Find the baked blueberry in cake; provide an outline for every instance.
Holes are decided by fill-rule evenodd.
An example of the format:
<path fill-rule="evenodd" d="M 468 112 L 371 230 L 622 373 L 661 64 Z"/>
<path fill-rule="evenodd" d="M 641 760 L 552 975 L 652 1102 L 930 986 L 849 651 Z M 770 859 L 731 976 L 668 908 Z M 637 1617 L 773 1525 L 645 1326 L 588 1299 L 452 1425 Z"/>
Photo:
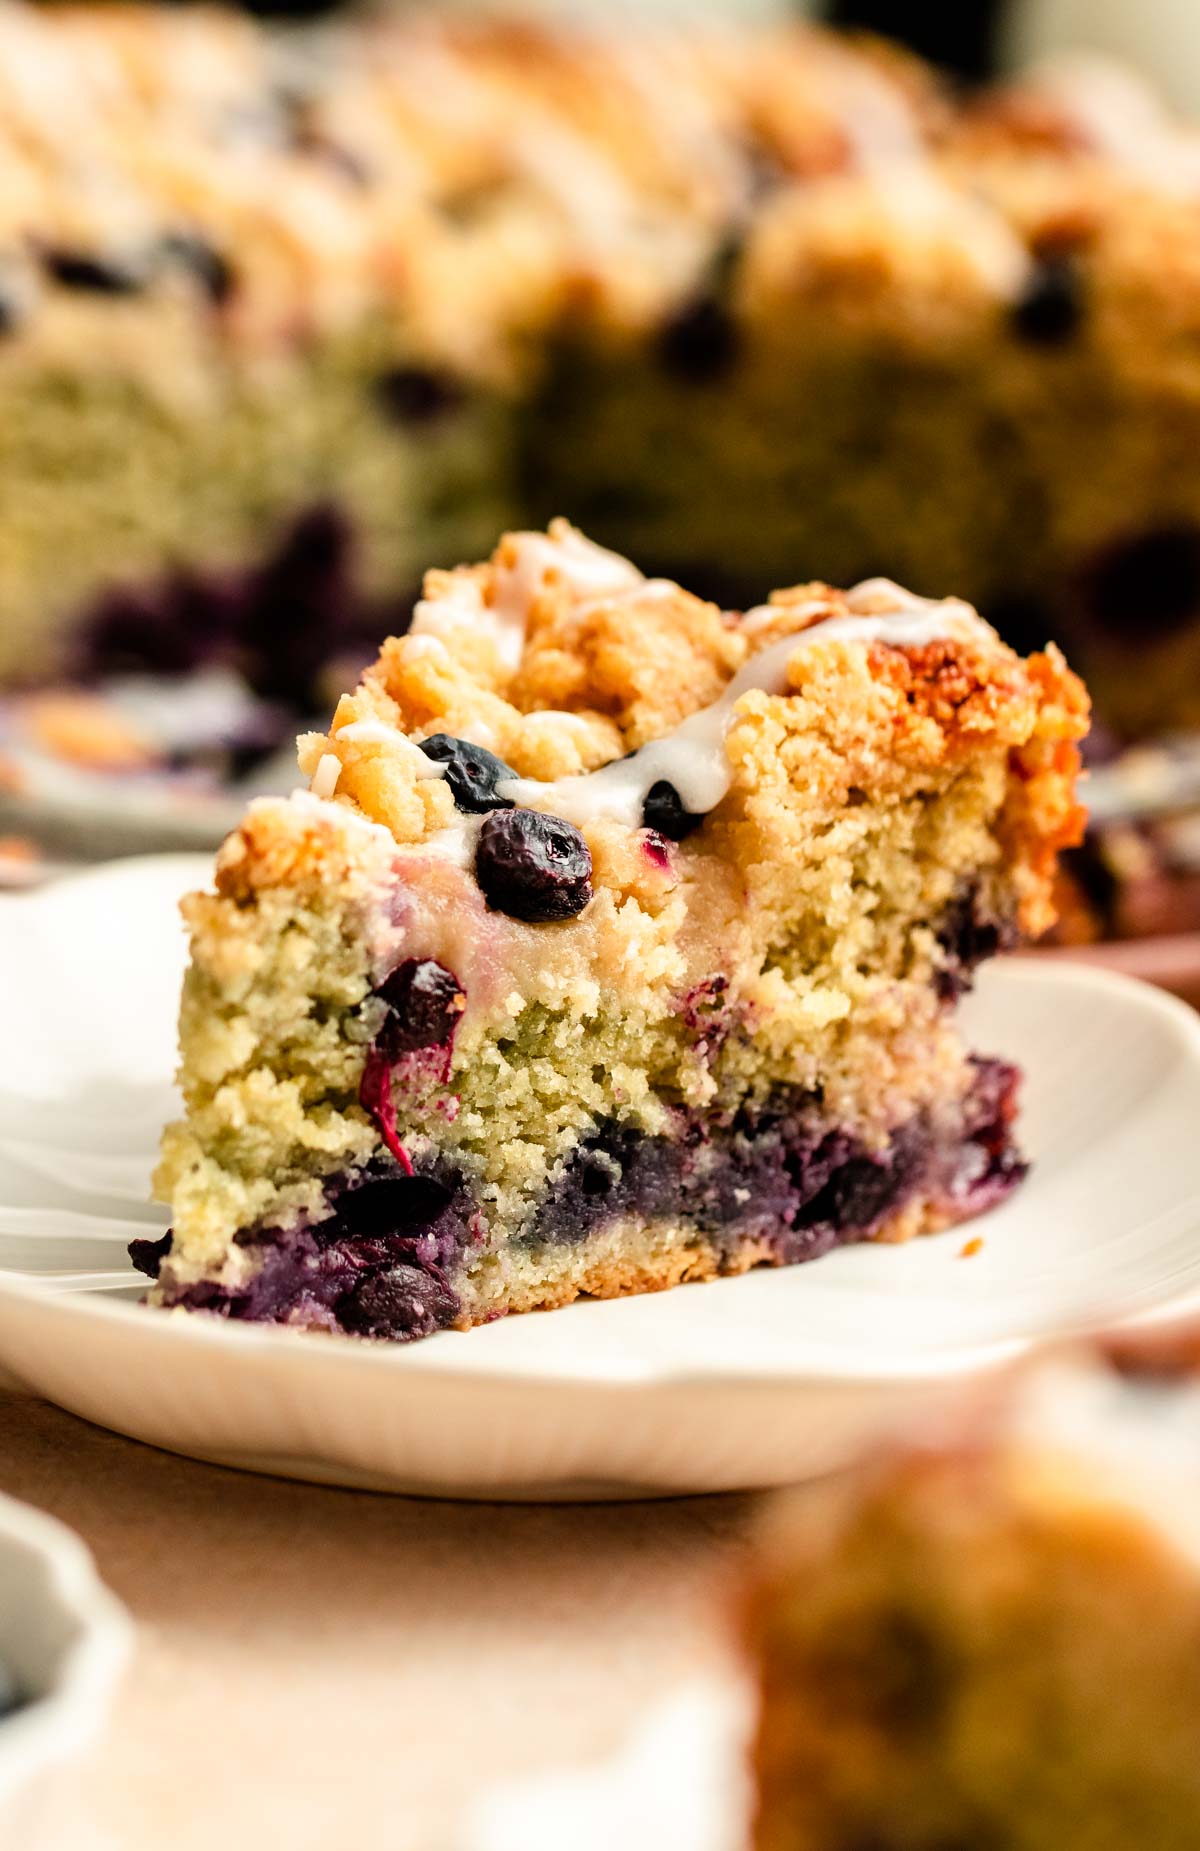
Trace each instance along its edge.
<path fill-rule="evenodd" d="M 559 520 L 546 532 L 508 533 L 486 564 L 430 573 L 409 633 L 390 640 L 324 732 L 300 740 L 308 791 L 255 803 L 218 855 L 215 889 L 184 902 L 193 948 L 180 1017 L 185 1118 L 167 1131 L 157 1186 L 175 1214 L 169 1244 L 137 1252 L 157 1304 L 399 1340 L 520 1311 L 812 1259 L 846 1242 L 902 1239 L 970 1217 L 1004 1198 L 1021 1180 L 1014 1069 L 961 1043 L 954 1007 L 980 959 L 1049 925 L 1056 854 L 1081 828 L 1074 787 L 1087 696 L 1054 647 L 1021 661 L 965 603 L 925 601 L 879 579 L 844 593 L 810 583 L 733 614 L 635 568 Z"/>
<path fill-rule="evenodd" d="M 758 1794 L 754 1851 L 946 1851 L 950 1846 L 977 1851 L 1187 1851 L 1200 1837 L 1200 1337 L 1194 1324 L 1043 1359 L 985 1390 L 956 1390 L 956 1406 L 835 1480 L 783 1499 L 765 1527 L 746 1600 L 746 1642 L 761 1698 L 753 1760 Z"/>

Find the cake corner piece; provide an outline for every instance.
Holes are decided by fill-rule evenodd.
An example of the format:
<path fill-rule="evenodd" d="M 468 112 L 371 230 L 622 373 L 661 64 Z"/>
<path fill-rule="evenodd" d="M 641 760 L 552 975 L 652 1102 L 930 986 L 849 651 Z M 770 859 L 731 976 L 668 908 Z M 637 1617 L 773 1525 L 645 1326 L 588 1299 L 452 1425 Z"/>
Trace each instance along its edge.
<path fill-rule="evenodd" d="M 215 889 L 185 902 L 192 949 L 180 1016 L 185 1118 L 167 1131 L 156 1186 L 174 1210 L 170 1247 L 140 1254 L 157 1304 L 399 1340 L 520 1311 L 807 1260 L 849 1241 L 902 1239 L 961 1220 L 1001 1199 L 1020 1180 L 1013 1069 L 960 1043 L 954 1006 L 982 959 L 1046 928 L 1056 851 L 1078 836 L 1077 743 L 1087 725 L 1087 695 L 1055 649 L 1023 661 L 963 602 L 919 599 L 880 579 L 843 593 L 820 584 L 792 587 L 749 613 L 728 613 L 598 547 L 561 520 L 544 533 L 506 534 L 487 563 L 429 575 L 409 633 L 390 640 L 324 732 L 300 740 L 307 791 L 254 804 L 218 856 Z"/>

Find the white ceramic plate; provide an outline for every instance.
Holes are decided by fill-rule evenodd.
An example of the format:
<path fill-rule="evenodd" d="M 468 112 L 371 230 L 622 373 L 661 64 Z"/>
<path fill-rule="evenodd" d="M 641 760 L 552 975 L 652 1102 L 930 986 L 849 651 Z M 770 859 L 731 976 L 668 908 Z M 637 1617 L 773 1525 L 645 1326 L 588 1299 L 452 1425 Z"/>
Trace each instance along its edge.
<path fill-rule="evenodd" d="M 91 1557 L 81 1541 L 64 1525 L 12 1499 L 0 1495 L 0 1656 L 27 1699 L 24 1707 L 0 1721 L 0 1843 L 9 1851 L 26 1845 L 62 1768 L 98 1738 L 129 1652 L 132 1631 L 124 1611 L 99 1580 Z"/>
<path fill-rule="evenodd" d="M 548 1498 L 696 1492 L 777 1485 L 827 1470 L 965 1375 L 987 1369 L 1064 1330 L 1177 1310 L 1200 1293 L 1200 1017 L 1157 991 L 1094 969 L 1014 959 L 988 970 L 965 1012 L 974 1045 L 1018 1060 L 1027 1071 L 1023 1136 L 1035 1169 L 1022 1191 L 973 1227 L 900 1247 L 849 1248 L 804 1267 L 510 1320 L 401 1349 L 142 1309 L 123 1257 L 125 1241 L 165 1224 L 145 1198 L 158 1127 L 171 1112 L 175 997 L 184 950 L 174 904 L 183 888 L 207 877 L 207 862 L 192 856 L 120 863 L 0 904 L 0 1295 L 0 1367 L 82 1416 L 175 1451 L 254 1469 L 377 1488 L 470 1496 Z M 969 1235 L 983 1248 L 963 1258 Z"/>

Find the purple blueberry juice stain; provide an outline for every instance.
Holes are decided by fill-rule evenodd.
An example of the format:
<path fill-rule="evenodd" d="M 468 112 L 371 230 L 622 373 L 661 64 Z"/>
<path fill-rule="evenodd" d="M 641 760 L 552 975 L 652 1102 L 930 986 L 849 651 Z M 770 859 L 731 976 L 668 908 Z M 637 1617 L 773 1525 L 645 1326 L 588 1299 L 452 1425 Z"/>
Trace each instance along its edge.
<path fill-rule="evenodd" d="M 359 1102 L 374 1124 L 385 1146 L 406 1174 L 413 1175 L 413 1166 L 408 1152 L 399 1140 L 392 1086 L 395 1064 L 377 1046 L 368 1050 L 359 1089 Z"/>
<path fill-rule="evenodd" d="M 288 1323 L 403 1341 L 429 1334 L 453 1322 L 460 1308 L 452 1277 L 482 1228 L 458 1171 L 443 1160 L 416 1173 L 399 1171 L 381 1159 L 358 1173 L 334 1180 L 327 1188 L 328 1215 L 302 1228 L 256 1228 L 239 1234 L 237 1243 L 258 1260 L 257 1269 L 242 1287 L 225 1287 L 206 1281 L 171 1289 L 168 1265 L 163 1274 L 166 1303 L 248 1321 Z"/>
<path fill-rule="evenodd" d="M 360 1103 L 375 1124 L 386 1147 L 405 1173 L 412 1176 L 412 1162 L 397 1133 L 393 1083 L 397 1076 L 411 1080 L 431 1078 L 443 1086 L 449 1078 L 454 1035 L 467 1001 L 455 975 L 434 959 L 407 959 L 397 966 L 372 993 L 385 1004 L 385 1016 L 366 1055 L 359 1093 Z"/>
<path fill-rule="evenodd" d="M 669 872 L 671 867 L 670 844 L 657 830 L 647 828 L 643 833 L 642 840 L 643 853 L 655 868 L 663 872 Z"/>
<path fill-rule="evenodd" d="M 817 1258 L 837 1247 L 869 1240 L 909 1204 L 923 1197 L 953 1221 L 974 1215 L 1006 1198 L 1027 1171 L 1013 1140 L 1019 1073 L 1004 1061 L 976 1058 L 961 1115 L 949 1136 L 919 1113 L 878 1149 L 829 1122 L 817 1097 L 794 1091 L 716 1122 L 680 1111 L 669 1134 L 651 1136 L 615 1119 L 602 1122 L 552 1173 L 516 1244 L 528 1249 L 581 1244 L 621 1220 L 666 1221 L 690 1231 L 730 1271 L 752 1241 L 772 1264 L 789 1265 Z M 413 1167 L 383 1158 L 327 1184 L 327 1214 L 304 1227 L 248 1229 L 236 1239 L 259 1263 L 243 1287 L 172 1284 L 168 1240 L 136 1242 L 135 1264 L 160 1279 L 164 1302 L 252 1321 L 282 1322 L 404 1342 L 452 1325 L 460 1312 L 457 1276 L 487 1232 L 486 1219 L 465 1175 L 446 1157 L 436 1156 Z"/>
<path fill-rule="evenodd" d="M 976 1213 L 1002 1199 L 1026 1173 L 1012 1140 L 1018 1074 L 1005 1062 L 977 1059 L 959 1137 L 947 1142 L 922 1115 L 898 1129 L 880 1151 L 868 1148 L 859 1137 L 829 1125 L 817 1100 L 800 1094 L 741 1111 L 725 1124 L 703 1124 L 682 1114 L 674 1135 L 651 1137 L 613 1120 L 601 1126 L 553 1173 L 524 1237 L 529 1245 L 583 1242 L 604 1225 L 626 1218 L 669 1219 L 691 1227 L 732 1256 L 747 1238 L 765 1240 L 780 1265 L 814 1258 L 840 1245 L 864 1241 L 918 1196 L 929 1195 L 952 1217 Z"/>
<path fill-rule="evenodd" d="M 697 1053 L 710 1064 L 714 1060 L 734 1025 L 736 1013 L 726 999 L 729 986 L 728 977 L 718 973 L 697 984 L 686 994 L 680 1007 L 680 1013 L 688 1033 L 693 1037 Z"/>

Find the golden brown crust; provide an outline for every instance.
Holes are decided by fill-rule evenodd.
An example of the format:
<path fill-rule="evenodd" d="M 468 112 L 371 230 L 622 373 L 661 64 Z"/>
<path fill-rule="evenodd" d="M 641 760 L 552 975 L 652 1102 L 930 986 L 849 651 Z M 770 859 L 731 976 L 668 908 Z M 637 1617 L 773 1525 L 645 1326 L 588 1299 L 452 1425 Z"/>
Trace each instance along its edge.
<path fill-rule="evenodd" d="M 618 329 L 648 325 L 691 296 L 728 227 L 748 228 L 742 298 L 753 322 L 764 303 L 798 295 L 829 307 L 850 327 L 883 316 L 900 338 L 973 331 L 1020 293 L 1028 254 L 1053 237 L 1156 224 L 1135 265 L 1149 286 L 1165 265 L 1196 300 L 1195 267 L 1185 256 L 1193 202 L 1155 171 L 1157 144 L 1188 138 L 1142 100 L 1126 107 L 1137 133 L 1111 144 L 1097 134 L 1087 72 L 1049 86 L 1039 77 L 957 110 L 925 67 L 882 46 L 803 29 L 669 30 L 416 18 L 359 23 L 324 41 L 303 98 L 280 102 L 290 65 L 273 35 L 215 7 L 183 16 L 152 6 L 29 8 L 9 6 L 0 41 L 0 142 L 8 183 L 0 212 L 0 245 L 21 265 L 48 347 L 69 350 L 72 321 L 93 332 L 132 321 L 127 361 L 146 343 L 141 303 L 115 297 L 75 302 L 27 257 L 45 245 L 130 259 L 184 224 L 236 266 L 239 287 L 220 305 L 215 331 L 249 353 L 315 328 L 336 331 L 364 314 L 400 315 L 406 337 L 482 372 L 522 365 L 529 332 L 590 310 Z M 47 63 L 58 70 L 74 133 L 64 142 L 2 75 Z M 150 316 L 170 319 L 182 303 L 200 320 L 210 307 L 201 284 L 164 274 L 146 285 Z M 764 164 L 779 184 L 757 199 Z M 73 180 L 82 165 L 93 177 L 84 195 Z"/>
<path fill-rule="evenodd" d="M 768 1240 L 750 1241 L 720 1257 L 703 1239 L 691 1245 L 666 1225 L 649 1231 L 636 1224 L 622 1225 L 591 1241 L 583 1251 L 538 1252 L 526 1273 L 505 1281 L 504 1311 L 513 1313 L 560 1308 L 581 1298 L 609 1299 L 670 1289 L 682 1283 L 700 1283 L 743 1274 L 759 1266 L 781 1266 L 778 1248 Z M 871 1235 L 874 1242 L 895 1244 L 947 1228 L 956 1220 L 943 1203 L 916 1201 L 888 1219 Z M 486 1296 L 486 1281 L 478 1300 L 470 1299 L 457 1328 L 469 1329 L 495 1315 Z"/>

